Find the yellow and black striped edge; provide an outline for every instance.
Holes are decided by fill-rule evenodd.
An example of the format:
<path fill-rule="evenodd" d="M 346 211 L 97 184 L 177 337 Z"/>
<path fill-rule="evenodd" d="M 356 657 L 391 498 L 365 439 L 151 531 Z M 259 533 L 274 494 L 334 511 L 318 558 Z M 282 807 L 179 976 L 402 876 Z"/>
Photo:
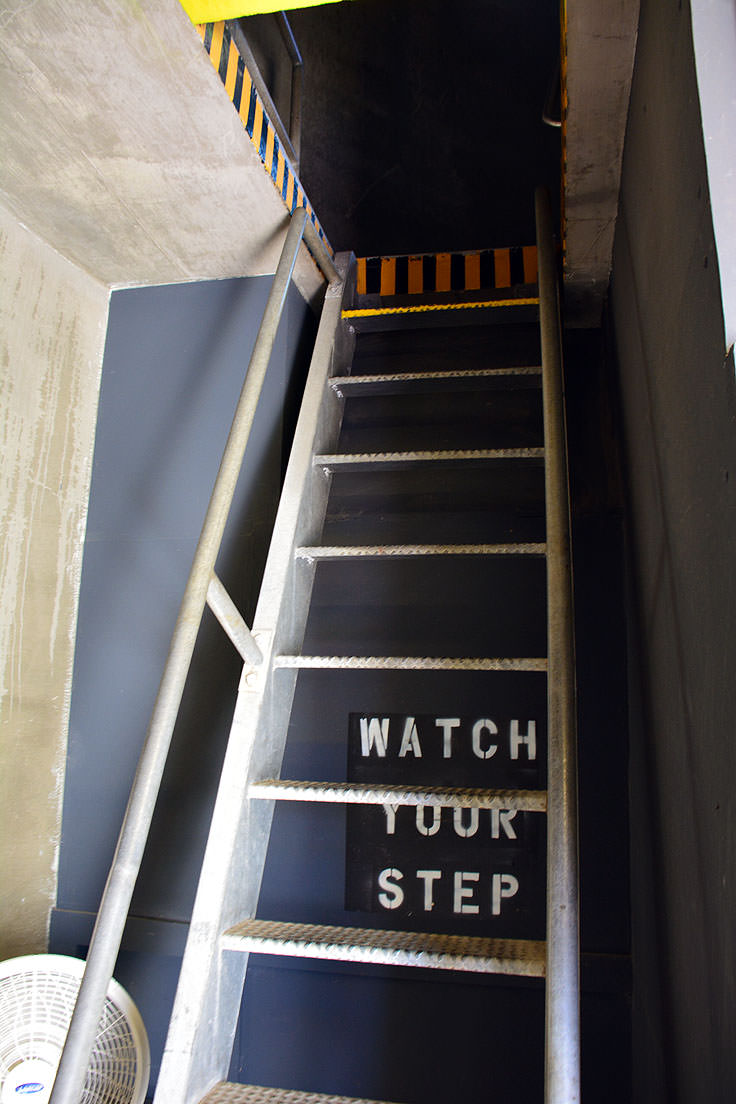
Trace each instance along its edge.
<path fill-rule="evenodd" d="M 309 218 L 331 256 L 334 253 L 292 166 L 284 154 L 273 124 L 268 117 L 248 71 L 233 39 L 226 21 L 196 25 L 196 29 L 213 66 L 217 72 L 266 171 L 271 178 L 287 209 L 291 214 L 298 207 L 305 207 Z"/>
<path fill-rule="evenodd" d="M 381 316 L 433 312 L 451 310 L 485 309 L 494 308 L 530 306 L 537 306 L 539 302 L 539 297 L 526 297 L 524 298 L 498 299 L 490 299 L 478 301 L 435 302 L 391 307 L 346 309 L 342 311 L 342 318 L 364 318 Z"/>
<path fill-rule="evenodd" d="M 525 246 L 462 252 L 357 258 L 357 296 L 378 296 L 382 297 L 425 295 L 440 293 L 488 292 L 491 298 L 496 298 L 491 294 L 521 285 L 535 284 L 537 280 L 537 246 Z"/>

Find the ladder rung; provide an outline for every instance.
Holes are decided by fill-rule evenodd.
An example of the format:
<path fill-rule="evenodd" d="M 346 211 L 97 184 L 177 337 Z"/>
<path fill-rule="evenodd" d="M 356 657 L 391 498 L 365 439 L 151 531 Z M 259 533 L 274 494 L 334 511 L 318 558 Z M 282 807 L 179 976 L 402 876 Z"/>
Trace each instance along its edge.
<path fill-rule="evenodd" d="M 267 779 L 252 784 L 249 793 L 250 798 L 311 802 L 381 805 L 390 804 L 528 811 L 545 813 L 547 806 L 547 793 L 542 790 L 489 790 L 466 788 L 408 786 L 344 783 L 313 782 Z"/>
<path fill-rule="evenodd" d="M 329 384 L 337 393 L 356 388 L 373 388 L 408 383 L 421 383 L 429 381 L 467 381 L 477 380 L 482 381 L 515 377 L 536 377 L 541 380 L 542 368 L 530 366 L 472 370 L 456 370 L 339 376 L 330 377 Z"/>
<path fill-rule="evenodd" d="M 251 1085 L 246 1085 L 228 1082 L 218 1082 L 201 1101 L 200 1104 L 382 1104 L 367 1099 L 281 1089 Z"/>
<path fill-rule="evenodd" d="M 437 934 L 336 927 L 249 919 L 229 929 L 222 938 L 222 947 L 227 950 L 394 966 L 405 966 L 482 973 L 544 977 L 546 955 L 544 942 Z"/>
<path fill-rule="evenodd" d="M 455 450 L 422 450 L 399 452 L 328 454 L 315 455 L 313 462 L 315 467 L 321 467 L 330 472 L 351 468 L 402 466 L 422 463 L 475 462 L 506 460 L 536 460 L 544 458 L 544 447 L 525 447 L 517 448 Z"/>
<path fill-rule="evenodd" d="M 432 544 L 402 545 L 325 546 L 309 546 L 301 547 L 296 550 L 297 557 L 312 560 L 327 560 L 345 558 L 404 558 L 418 556 L 479 555 L 546 555 L 546 543 L 535 543 L 480 544 L 436 545 Z"/>
<path fill-rule="evenodd" d="M 302 669 L 379 670 L 490 671 L 524 671 L 545 672 L 547 668 L 547 658 L 478 658 L 374 656 L 277 655 L 273 660 L 275 668 Z"/>

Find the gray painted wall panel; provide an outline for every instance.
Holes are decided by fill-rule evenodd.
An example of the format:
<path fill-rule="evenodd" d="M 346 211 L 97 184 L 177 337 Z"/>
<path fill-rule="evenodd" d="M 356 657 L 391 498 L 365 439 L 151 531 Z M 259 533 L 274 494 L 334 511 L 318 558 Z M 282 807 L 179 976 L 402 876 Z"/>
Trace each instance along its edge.
<path fill-rule="evenodd" d="M 106 876 L 200 528 L 271 281 L 266 277 L 113 292 L 103 371 L 81 589 L 72 696 L 57 908 L 52 925 L 52 950 L 83 955 Z M 153 1041 L 155 1071 L 176 974 L 171 964 L 181 941 L 171 932 L 189 917 L 240 670 L 239 659 L 210 613 L 206 611 L 131 913 L 144 919 L 129 925 L 117 973 L 139 1003 Z M 301 386 L 306 374 L 315 321 L 298 292 L 291 288 L 218 563 L 218 572 L 247 618 L 253 614 Z"/>

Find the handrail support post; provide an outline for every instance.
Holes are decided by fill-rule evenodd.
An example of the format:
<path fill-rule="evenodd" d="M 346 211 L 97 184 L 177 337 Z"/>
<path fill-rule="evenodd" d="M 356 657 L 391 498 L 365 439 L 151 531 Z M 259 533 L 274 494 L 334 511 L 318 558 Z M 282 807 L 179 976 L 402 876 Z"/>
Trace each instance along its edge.
<path fill-rule="evenodd" d="M 539 188 L 535 198 L 537 230 L 545 451 L 548 635 L 548 804 L 547 827 L 547 963 L 545 1104 L 574 1104 L 580 1100 L 578 837 L 576 720 L 574 633 L 569 497 L 558 281 L 549 200 L 545 189 Z"/>

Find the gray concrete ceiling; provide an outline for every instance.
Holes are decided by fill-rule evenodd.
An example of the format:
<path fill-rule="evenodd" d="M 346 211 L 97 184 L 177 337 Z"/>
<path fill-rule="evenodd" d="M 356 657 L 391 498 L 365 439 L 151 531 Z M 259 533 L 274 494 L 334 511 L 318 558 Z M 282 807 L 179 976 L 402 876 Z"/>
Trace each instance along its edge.
<path fill-rule="evenodd" d="M 273 273 L 288 219 L 285 204 L 277 193 L 202 47 L 202 42 L 177 0 L 141 0 L 133 6 L 104 0 L 38 0 L 3 13 L 0 22 L 0 202 L 13 216 L 73 263 L 110 287 Z M 322 282 L 305 250 L 296 275 L 306 294 L 312 294 Z"/>

